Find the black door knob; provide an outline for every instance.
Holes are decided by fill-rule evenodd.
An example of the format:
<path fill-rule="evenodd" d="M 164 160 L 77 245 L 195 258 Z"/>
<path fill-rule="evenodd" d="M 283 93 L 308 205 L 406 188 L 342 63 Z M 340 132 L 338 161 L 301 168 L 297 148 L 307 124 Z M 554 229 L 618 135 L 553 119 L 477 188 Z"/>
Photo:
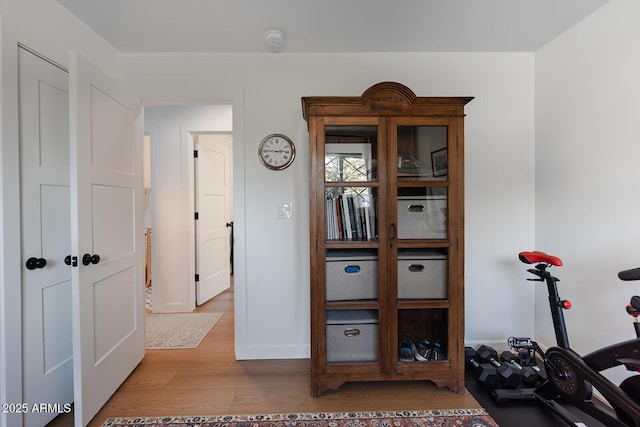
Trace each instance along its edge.
<path fill-rule="evenodd" d="M 47 262 L 46 259 L 42 258 L 30 257 L 26 262 L 26 268 L 29 270 L 33 270 L 39 268 L 43 268 L 45 267 Z"/>
<path fill-rule="evenodd" d="M 98 264 L 100 260 L 100 256 L 96 254 L 92 255 L 88 254 L 84 254 L 82 260 L 83 265 L 87 266 L 90 264 Z"/>

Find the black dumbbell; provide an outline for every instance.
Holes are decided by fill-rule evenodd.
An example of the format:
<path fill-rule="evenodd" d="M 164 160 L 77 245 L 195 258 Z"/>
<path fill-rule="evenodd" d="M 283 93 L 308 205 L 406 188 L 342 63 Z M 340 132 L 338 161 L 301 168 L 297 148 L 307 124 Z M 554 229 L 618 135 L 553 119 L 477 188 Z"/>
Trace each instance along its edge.
<path fill-rule="evenodd" d="M 487 363 L 479 363 L 476 351 L 470 347 L 465 347 L 465 360 L 467 364 L 474 368 L 474 374 L 481 385 L 486 388 L 492 389 L 498 387 L 500 384 L 500 378 L 494 366 Z"/>
<path fill-rule="evenodd" d="M 495 367 L 500 379 L 501 386 L 505 388 L 517 388 L 522 382 L 522 375 L 514 368 L 506 364 L 499 363 L 497 351 L 491 347 L 482 344 L 476 351 L 481 362 L 490 363 Z"/>
<path fill-rule="evenodd" d="M 546 380 L 547 378 L 545 371 L 539 367 L 537 365 L 535 358 L 531 358 L 527 360 L 531 363 L 528 365 L 524 365 L 517 355 L 513 355 L 518 364 L 524 368 L 528 367 L 532 369 L 536 372 L 539 381 L 542 382 Z"/>
<path fill-rule="evenodd" d="M 533 386 L 537 384 L 539 380 L 538 372 L 531 367 L 527 366 L 524 367 L 518 363 L 518 357 L 512 353 L 508 351 L 503 351 L 500 356 L 502 361 L 516 368 L 520 373 L 522 377 L 523 384 L 529 386 Z"/>

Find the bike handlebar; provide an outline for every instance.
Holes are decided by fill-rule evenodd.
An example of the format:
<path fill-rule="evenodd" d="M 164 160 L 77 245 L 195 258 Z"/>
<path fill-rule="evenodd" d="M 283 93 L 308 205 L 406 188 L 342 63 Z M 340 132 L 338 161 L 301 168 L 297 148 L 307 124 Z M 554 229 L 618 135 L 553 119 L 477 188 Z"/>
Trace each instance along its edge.
<path fill-rule="evenodd" d="M 632 268 L 634 269 L 630 269 L 619 272 L 618 275 L 619 278 L 624 281 L 629 281 L 640 280 L 640 268 Z"/>

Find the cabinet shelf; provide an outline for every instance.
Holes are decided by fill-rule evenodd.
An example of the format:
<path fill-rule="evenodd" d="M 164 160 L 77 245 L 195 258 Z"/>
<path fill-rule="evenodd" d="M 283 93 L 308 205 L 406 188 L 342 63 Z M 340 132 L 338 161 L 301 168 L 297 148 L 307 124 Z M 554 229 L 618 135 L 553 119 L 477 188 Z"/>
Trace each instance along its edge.
<path fill-rule="evenodd" d="M 379 247 L 379 243 L 377 239 L 373 240 L 368 240 L 364 241 L 352 240 L 349 241 L 345 240 L 326 240 L 325 245 L 326 249 L 374 249 Z"/>
<path fill-rule="evenodd" d="M 326 302 L 325 306 L 325 310 L 337 310 L 360 309 L 372 309 L 379 310 L 380 306 L 377 300 L 345 300 L 343 301 L 331 301 Z"/>
<path fill-rule="evenodd" d="M 449 187 L 449 180 L 432 180 L 434 179 L 426 180 L 414 180 L 408 179 L 399 176 L 397 180 L 397 187 L 417 187 L 421 188 L 428 187 Z"/>
<path fill-rule="evenodd" d="M 448 300 L 419 299 L 414 299 L 410 300 L 409 299 L 405 300 L 399 300 L 397 304 L 398 310 L 421 309 L 429 309 L 450 308 L 451 304 Z"/>
<path fill-rule="evenodd" d="M 447 248 L 451 246 L 449 241 L 440 239 L 398 239 L 397 242 L 397 249 L 423 248 Z"/>
<path fill-rule="evenodd" d="M 376 179 L 376 181 L 328 181 L 324 182 L 324 187 L 329 188 L 354 187 L 371 187 L 375 188 L 379 187 L 379 183 Z"/>
<path fill-rule="evenodd" d="M 310 163 L 311 349 L 311 394 L 315 397 L 348 381 L 396 381 L 427 380 L 458 393 L 464 393 L 464 372 L 463 229 L 464 225 L 463 138 L 464 107 L 472 97 L 418 97 L 408 88 L 398 83 L 384 82 L 370 87 L 359 97 L 302 97 L 303 117 L 308 122 Z M 432 361 L 400 361 L 400 339 L 425 342 L 432 346 Z"/>

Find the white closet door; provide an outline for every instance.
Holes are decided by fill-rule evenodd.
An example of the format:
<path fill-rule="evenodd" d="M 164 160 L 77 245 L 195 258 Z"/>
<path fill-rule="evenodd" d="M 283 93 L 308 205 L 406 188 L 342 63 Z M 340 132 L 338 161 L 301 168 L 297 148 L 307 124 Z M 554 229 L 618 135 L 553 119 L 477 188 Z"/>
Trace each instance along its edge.
<path fill-rule="evenodd" d="M 71 202 L 71 217 L 72 253 L 77 256 L 78 266 L 72 270 L 75 425 L 86 425 L 144 357 L 144 245 L 145 241 L 142 196 L 142 120 L 140 103 L 78 54 L 72 53 L 70 57 Z"/>
<path fill-rule="evenodd" d="M 69 132 L 68 72 L 20 47 L 18 52 L 20 115 L 20 158 L 22 281 L 23 342 L 23 400 L 30 408 L 24 415 L 24 426 L 41 426 L 47 424 L 61 412 L 68 411 L 73 400 L 73 363 L 71 305 L 71 267 L 64 264 L 65 257 L 70 254 Z M 33 405 L 50 404 L 41 411 L 33 411 Z"/>

